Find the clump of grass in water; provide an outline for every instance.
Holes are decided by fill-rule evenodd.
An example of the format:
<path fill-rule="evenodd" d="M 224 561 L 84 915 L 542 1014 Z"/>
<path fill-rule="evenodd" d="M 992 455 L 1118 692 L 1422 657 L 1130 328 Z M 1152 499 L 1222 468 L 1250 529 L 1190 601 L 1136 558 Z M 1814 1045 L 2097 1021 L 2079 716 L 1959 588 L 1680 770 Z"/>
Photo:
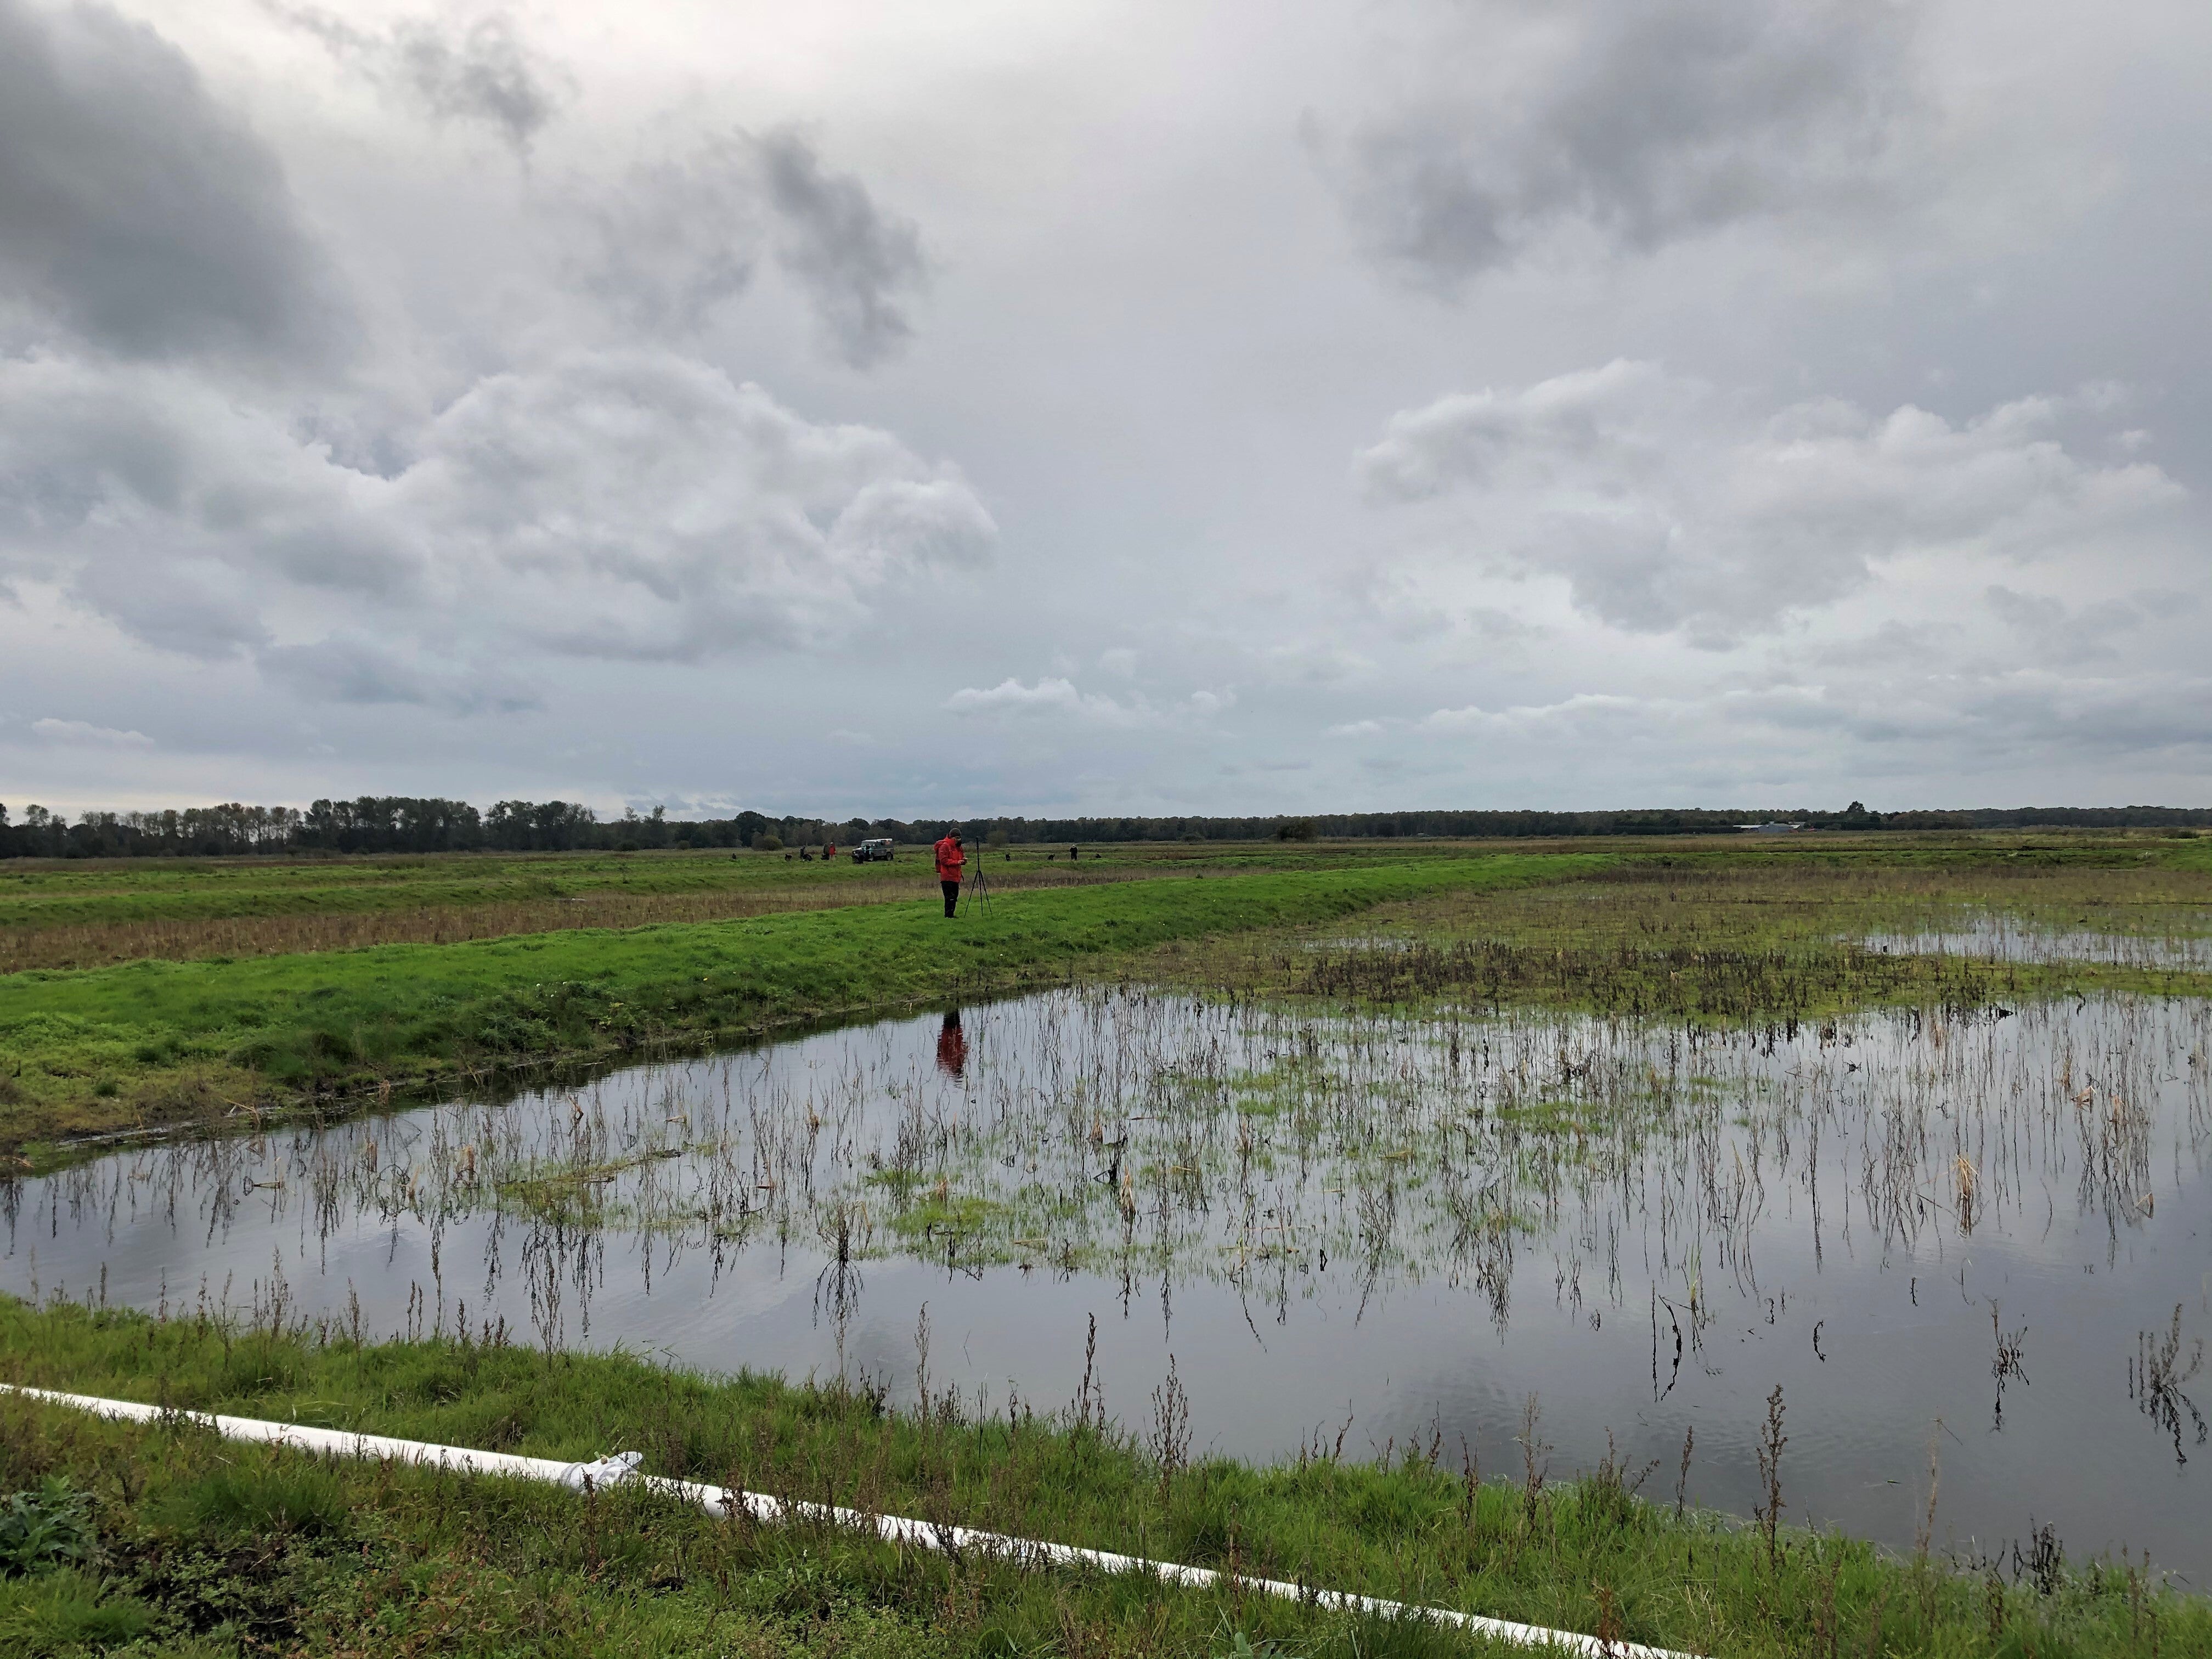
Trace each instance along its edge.
<path fill-rule="evenodd" d="M 2136 1353 L 2129 1359 L 2129 1395 L 2142 1413 L 2172 1437 L 2177 1466 L 2188 1462 L 2183 1445 L 2185 1426 L 2193 1430 L 2193 1444 L 2204 1446 L 2212 1428 L 2181 1386 L 2197 1376 L 2203 1365 L 2204 1343 L 2199 1337 L 2185 1351 L 2181 1324 L 2183 1304 L 2176 1304 L 2169 1329 L 2161 1336 L 2154 1332 L 2139 1332 Z"/>

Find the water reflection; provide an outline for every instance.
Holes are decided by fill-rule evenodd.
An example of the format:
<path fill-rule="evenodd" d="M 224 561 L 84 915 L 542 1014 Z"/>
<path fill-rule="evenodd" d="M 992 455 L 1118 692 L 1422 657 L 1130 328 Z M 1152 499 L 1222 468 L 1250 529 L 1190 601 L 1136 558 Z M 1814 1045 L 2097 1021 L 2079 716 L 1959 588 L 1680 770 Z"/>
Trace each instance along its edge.
<path fill-rule="evenodd" d="M 1895 955 L 1952 956 L 1996 962 L 2048 965 L 2081 962 L 2155 970 L 2212 971 L 2212 937 L 2166 928 L 2155 933 L 2129 933 L 2052 926 L 2001 911 L 1965 916 L 1948 926 L 1870 934 L 1862 941 L 1868 948 Z"/>
<path fill-rule="evenodd" d="M 1942 1469 L 1936 1540 L 1991 1549 L 2047 1518 L 2076 1553 L 2131 1544 L 2185 1571 L 2212 1571 L 2212 1513 L 2202 1480 L 2201 1342 L 2212 1328 L 2210 1005 L 2117 996 L 1948 1017 L 1904 1012 L 1745 1033 L 1540 1014 L 1402 1018 L 1337 1016 L 1129 991 L 1075 990 L 611 1075 L 594 1085 L 241 1139 L 144 1148 L 5 1189 L 3 1286 L 18 1292 L 313 1320 L 374 1334 L 465 1328 L 550 1345 L 622 1343 L 713 1367 L 861 1372 L 911 1391 L 916 1318 L 927 1307 L 937 1372 L 974 1396 L 1072 1399 L 1087 1374 L 1131 1417 L 1175 1358 L 1201 1447 L 1272 1457 L 1350 1418 L 1350 1452 L 1462 1436 L 1499 1468 L 1533 1392 L 1562 1468 L 1595 1462 L 1611 1428 L 1631 1455 L 1674 1459 L 1694 1429 L 1690 1497 L 1748 1512 L 1763 1398 L 1778 1382 L 1790 1402 L 1790 1512 L 1911 1546 L 1923 1517 L 1931 1437 Z"/>
<path fill-rule="evenodd" d="M 944 1012 L 937 1048 L 937 1065 L 939 1072 L 957 1082 L 964 1078 L 968 1054 L 968 1045 L 961 1023 L 960 1011 L 956 1008 Z"/>

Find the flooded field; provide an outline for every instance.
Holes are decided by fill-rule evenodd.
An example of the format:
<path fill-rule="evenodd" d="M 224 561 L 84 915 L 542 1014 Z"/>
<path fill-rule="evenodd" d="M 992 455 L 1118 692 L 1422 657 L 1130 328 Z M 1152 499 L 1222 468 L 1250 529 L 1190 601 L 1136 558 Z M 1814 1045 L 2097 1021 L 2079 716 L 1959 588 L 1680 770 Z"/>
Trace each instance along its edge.
<path fill-rule="evenodd" d="M 2075 1558 L 2131 1547 L 2200 1585 L 2212 1577 L 2212 1381 L 2200 1364 L 2212 1322 L 2212 1003 L 2107 995 L 1951 1014 L 1889 1012 L 1745 1031 L 1540 1012 L 1389 1019 L 1130 990 L 1076 989 L 612 1074 L 591 1085 L 239 1138 L 131 1149 L 52 1176 L 7 1184 L 0 1287 L 19 1294 L 332 1325 L 372 1336 L 501 1326 L 520 1343 L 632 1348 L 713 1368 L 868 1375 L 900 1399 L 954 1387 L 982 1403 L 1092 1401 L 1139 1425 L 1172 1367 L 1200 1448 L 1251 1457 L 1474 1455 L 1488 1473 L 1571 1474 L 1619 1443 L 1653 1496 L 1748 1513 L 1763 1498 L 1754 1447 L 1772 1390 L 1784 1390 L 1785 1518 L 1991 1557 L 2048 1526 Z"/>
<path fill-rule="evenodd" d="M 2130 933 L 2039 924 L 1996 913 L 1963 917 L 1948 925 L 1915 931 L 1875 933 L 1863 941 L 1869 948 L 1901 955 L 1963 956 L 1987 961 L 2037 964 L 2088 962 L 2137 969 L 2212 970 L 2212 937 L 2170 930 Z"/>

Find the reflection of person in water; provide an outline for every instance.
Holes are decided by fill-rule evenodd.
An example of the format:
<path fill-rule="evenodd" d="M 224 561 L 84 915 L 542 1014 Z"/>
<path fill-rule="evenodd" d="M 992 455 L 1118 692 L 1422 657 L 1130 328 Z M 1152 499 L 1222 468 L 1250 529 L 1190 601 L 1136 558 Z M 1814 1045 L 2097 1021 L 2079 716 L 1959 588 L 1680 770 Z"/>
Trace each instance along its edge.
<path fill-rule="evenodd" d="M 937 1047 L 937 1064 L 940 1071 L 957 1080 L 963 1078 L 968 1050 L 958 1010 L 953 1009 L 945 1013 Z"/>

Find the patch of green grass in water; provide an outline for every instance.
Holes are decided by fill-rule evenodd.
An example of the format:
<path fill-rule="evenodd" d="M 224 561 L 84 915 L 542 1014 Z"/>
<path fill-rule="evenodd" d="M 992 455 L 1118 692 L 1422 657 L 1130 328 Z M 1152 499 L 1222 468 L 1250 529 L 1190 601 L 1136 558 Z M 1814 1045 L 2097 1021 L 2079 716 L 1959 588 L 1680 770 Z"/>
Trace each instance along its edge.
<path fill-rule="evenodd" d="M 1965 1007 L 2103 989 L 2181 995 L 2212 994 L 2212 974 L 2189 968 L 2069 960 L 2022 963 L 1875 950 L 1859 942 L 1869 935 L 1943 933 L 1995 915 L 2057 936 L 2075 931 L 2143 939 L 2201 939 L 2212 930 L 2212 861 L 2191 842 L 2179 847 L 1814 847 L 1794 853 L 1743 848 L 1622 854 L 1586 879 L 1511 890 L 1446 890 L 1379 907 L 1365 919 L 1366 939 L 1267 935 L 1219 940 L 1206 950 L 1165 956 L 1164 974 L 1175 983 L 1297 998 L 1318 1007 L 1350 1005 L 1413 1010 L 1513 1006 L 1741 1026 L 1823 1019 L 1877 1006 Z"/>

